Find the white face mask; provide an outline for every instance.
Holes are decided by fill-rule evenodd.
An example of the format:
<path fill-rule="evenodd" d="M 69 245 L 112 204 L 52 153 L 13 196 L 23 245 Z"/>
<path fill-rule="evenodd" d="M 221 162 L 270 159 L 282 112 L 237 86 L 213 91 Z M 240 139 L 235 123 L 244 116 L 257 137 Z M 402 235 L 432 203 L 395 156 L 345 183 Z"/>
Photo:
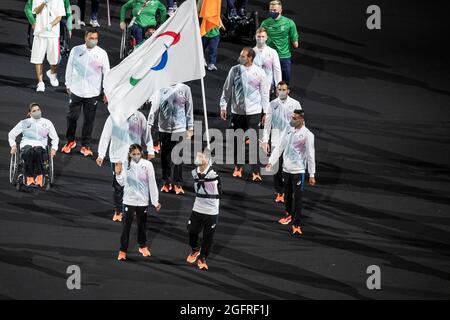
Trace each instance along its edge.
<path fill-rule="evenodd" d="M 278 95 L 281 100 L 286 100 L 288 96 L 288 93 L 285 91 L 280 91 Z"/>
<path fill-rule="evenodd" d="M 37 120 L 41 118 L 42 114 L 41 111 L 33 111 L 35 112 L 31 112 L 31 114 L 30 114 L 32 118 Z"/>
<path fill-rule="evenodd" d="M 131 155 L 131 159 L 136 163 L 138 163 L 140 161 L 141 157 L 141 155 Z"/>
<path fill-rule="evenodd" d="M 203 165 L 203 159 L 200 157 L 196 157 L 194 161 L 194 163 L 196 166 L 200 166 Z"/>

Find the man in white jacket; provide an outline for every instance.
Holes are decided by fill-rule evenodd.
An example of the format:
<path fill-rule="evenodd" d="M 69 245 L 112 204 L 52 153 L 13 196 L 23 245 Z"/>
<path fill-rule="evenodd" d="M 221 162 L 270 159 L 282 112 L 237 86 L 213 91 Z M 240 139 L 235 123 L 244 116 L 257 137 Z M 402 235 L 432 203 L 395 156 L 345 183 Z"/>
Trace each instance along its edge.
<path fill-rule="evenodd" d="M 284 131 L 286 129 L 290 127 L 289 123 L 292 117 L 294 110 L 302 110 L 301 106 L 299 102 L 289 96 L 290 92 L 289 85 L 284 81 L 280 81 L 277 87 L 278 98 L 272 100 L 269 107 L 265 118 L 264 131 L 262 147 L 267 155 L 272 150 L 278 147 L 281 141 L 280 136 Z M 283 156 L 280 156 L 278 170 L 274 175 L 274 186 L 276 194 L 275 202 L 284 202 L 284 187 L 282 175 Z M 269 143 L 269 137 L 270 139 L 270 146 Z"/>
<path fill-rule="evenodd" d="M 302 235 L 302 231 L 300 226 L 302 209 L 302 200 L 304 188 L 306 170 L 308 170 L 309 176 L 309 183 L 312 187 L 316 184 L 315 175 L 316 166 L 315 161 L 314 134 L 304 126 L 304 112 L 301 110 L 295 110 L 292 116 L 290 123 L 291 127 L 286 129 L 280 137 L 280 145 L 273 151 L 266 168 L 269 172 L 282 154 L 284 159 L 283 166 L 283 177 L 286 195 L 285 202 L 285 207 L 286 215 L 277 221 L 281 224 L 286 225 L 292 222 L 291 234 L 294 236 Z"/>
<path fill-rule="evenodd" d="M 270 92 L 271 97 L 275 97 L 275 89 L 277 85 L 282 79 L 282 74 L 281 70 L 280 61 L 277 51 L 270 47 L 266 43 L 268 38 L 267 31 L 263 28 L 259 28 L 256 32 L 256 45 L 254 48 L 256 55 L 254 63 L 265 71 Z"/>
<path fill-rule="evenodd" d="M 153 142 L 150 131 L 147 125 L 147 120 L 144 115 L 140 111 L 136 111 L 127 119 L 126 123 L 120 125 L 116 124 L 111 116 L 108 117 L 104 126 L 99 143 L 98 156 L 96 162 L 98 166 L 102 165 L 109 146 L 109 156 L 113 173 L 113 192 L 114 210 L 113 221 L 122 221 L 123 207 L 122 201 L 123 197 L 123 187 L 118 184 L 114 175 L 114 167 L 116 162 L 124 162 L 127 158 L 129 146 L 133 144 L 144 144 L 147 148 L 148 160 L 154 158 Z"/>
<path fill-rule="evenodd" d="M 161 192 L 169 192 L 173 190 L 176 194 L 184 194 L 182 172 L 182 164 L 174 164 L 171 157 L 172 150 L 179 141 L 179 138 L 184 136 L 188 139 L 192 138 L 194 125 L 193 106 L 193 101 L 190 87 L 182 83 L 178 83 L 170 87 L 161 89 L 154 94 L 150 99 L 152 105 L 149 114 L 148 119 L 149 131 L 157 118 L 159 131 L 159 138 L 161 146 L 161 156 L 162 176 L 164 183 Z"/>
<path fill-rule="evenodd" d="M 68 154 L 76 147 L 75 137 L 78 119 L 82 108 L 84 119 L 80 152 L 85 156 L 94 156 L 90 145 L 94 124 L 98 99 L 101 93 L 102 85 L 102 79 L 110 69 L 109 59 L 106 51 L 97 46 L 98 42 L 98 30 L 89 28 L 85 34 L 85 44 L 74 47 L 70 53 L 67 65 L 65 78 L 67 91 L 70 96 L 69 105 L 69 110 L 67 116 L 67 130 L 66 134 L 67 142 L 61 151 Z M 103 101 L 106 103 L 106 96 Z"/>
<path fill-rule="evenodd" d="M 246 47 L 240 52 L 239 64 L 231 68 L 223 88 L 223 91 L 220 102 L 220 117 L 225 121 L 227 118 L 227 107 L 231 104 L 230 128 L 235 130 L 240 129 L 246 131 L 249 129 L 255 130 L 258 135 L 260 125 L 263 120 L 262 113 L 266 113 L 269 106 L 269 85 L 266 80 L 266 75 L 264 71 L 253 63 L 256 54 L 252 48 Z M 244 143 L 244 141 L 234 141 L 234 168 L 233 177 L 242 177 L 243 169 L 243 162 L 238 164 L 237 143 Z M 252 181 L 257 182 L 262 181 L 259 170 L 259 164 L 252 164 L 251 168 L 252 174 Z M 250 141 L 250 143 L 256 143 L 258 146 L 258 141 Z"/>

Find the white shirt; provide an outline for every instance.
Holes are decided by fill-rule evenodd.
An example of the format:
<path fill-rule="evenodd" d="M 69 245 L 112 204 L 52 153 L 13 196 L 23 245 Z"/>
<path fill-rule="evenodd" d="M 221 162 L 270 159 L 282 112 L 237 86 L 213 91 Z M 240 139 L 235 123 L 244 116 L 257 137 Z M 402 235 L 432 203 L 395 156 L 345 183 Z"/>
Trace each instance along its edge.
<path fill-rule="evenodd" d="M 267 77 L 267 81 L 272 87 L 272 85 L 276 86 L 282 79 L 282 74 L 279 56 L 276 50 L 266 45 L 262 48 L 254 47 L 254 49 L 256 56 L 254 60 L 254 64 L 260 67 L 265 71 Z"/>
<path fill-rule="evenodd" d="M 123 203 L 130 206 L 149 206 L 149 196 L 152 205 L 156 207 L 159 202 L 159 197 L 158 188 L 156 182 L 154 168 L 152 162 L 142 159 L 137 163 L 131 160 L 129 167 L 127 161 L 123 163 L 122 171 L 120 175 L 116 175 L 116 179 L 119 184 L 124 187 Z"/>
<path fill-rule="evenodd" d="M 267 82 L 265 73 L 261 68 L 254 64 L 249 67 L 239 65 L 232 67 L 229 73 L 223 88 L 223 92 L 221 97 L 220 104 L 221 110 L 225 110 L 230 103 L 232 113 L 242 115 L 252 115 L 259 114 L 263 111 L 266 112 L 269 105 L 270 84 Z"/>
<path fill-rule="evenodd" d="M 110 69 L 110 66 L 107 52 L 98 46 L 91 49 L 88 49 L 85 44 L 76 46 L 71 50 L 67 64 L 65 77 L 66 81 L 65 83 L 67 88 L 74 94 L 79 97 L 86 98 L 96 97 L 100 95 L 102 86 L 102 79 Z"/>
<path fill-rule="evenodd" d="M 287 173 L 294 174 L 305 173 L 307 168 L 310 177 L 314 177 L 316 168 L 315 159 L 314 136 L 312 132 L 303 125 L 299 130 L 292 127 L 287 128 L 282 134 L 280 138 L 281 144 L 275 148 L 269 159 L 269 164 L 274 165 L 282 154 L 283 156 L 283 171 Z"/>
<path fill-rule="evenodd" d="M 48 137 L 50 137 L 53 150 L 58 150 L 59 138 L 55 129 L 51 121 L 45 118 L 41 118 L 36 120 L 32 118 L 28 118 L 21 121 L 9 132 L 8 137 L 9 143 L 11 147 L 16 145 L 16 137 L 22 133 L 22 138 L 20 142 L 21 149 L 27 145 L 34 147 L 39 147 L 46 148 L 48 144 Z"/>
<path fill-rule="evenodd" d="M 57 17 L 61 17 L 66 16 L 66 11 L 64 5 L 64 0 L 49 0 L 40 13 L 36 14 L 36 9 L 38 7 L 45 1 L 43 0 L 33 0 L 32 5 L 32 13 L 36 15 L 36 19 L 36 23 L 34 31 L 34 36 L 58 38 L 60 35 L 60 25 L 58 24 L 52 27 L 51 31 L 47 31 L 47 26 L 54 21 Z"/>
<path fill-rule="evenodd" d="M 137 111 L 131 115 L 123 125 L 119 125 L 115 123 L 111 116 L 108 117 L 105 123 L 99 143 L 98 152 L 98 156 L 104 160 L 109 144 L 109 153 L 110 161 L 113 163 L 126 161 L 130 144 L 145 144 L 147 148 L 147 152 L 152 155 L 154 154 L 153 145 L 150 128 L 147 127 L 147 120 L 143 114 L 139 111 Z"/>
<path fill-rule="evenodd" d="M 286 100 L 282 100 L 279 98 L 272 100 L 266 114 L 266 118 L 264 128 L 263 142 L 268 143 L 270 134 L 271 134 L 271 144 L 273 148 L 279 145 L 279 138 L 281 134 L 284 130 L 290 126 L 289 124 L 294 110 L 302 110 L 300 103 L 296 100 L 288 96 Z"/>
<path fill-rule="evenodd" d="M 205 194 L 214 195 L 219 195 L 219 184 L 218 175 L 215 170 L 207 171 L 211 168 L 208 166 L 205 171 L 201 172 L 199 166 L 191 172 L 194 178 L 198 177 L 198 173 L 202 174 L 209 173 L 203 178 L 210 179 L 217 179 L 213 181 L 204 181 L 204 187 L 199 188 L 197 183 L 194 181 L 194 189 L 197 194 L 207 195 Z M 193 211 L 204 214 L 211 215 L 215 215 L 219 214 L 219 208 L 220 200 L 213 198 L 205 198 L 196 196 L 193 208 Z"/>

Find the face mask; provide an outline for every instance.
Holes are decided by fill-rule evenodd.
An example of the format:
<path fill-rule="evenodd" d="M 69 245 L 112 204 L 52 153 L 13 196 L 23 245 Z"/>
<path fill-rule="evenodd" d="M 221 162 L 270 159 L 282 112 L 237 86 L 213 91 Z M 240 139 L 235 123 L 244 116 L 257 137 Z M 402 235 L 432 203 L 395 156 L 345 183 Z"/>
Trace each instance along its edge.
<path fill-rule="evenodd" d="M 271 10 L 270 15 L 270 17 L 273 19 L 277 19 L 279 17 L 280 13 L 278 12 L 272 12 Z"/>
<path fill-rule="evenodd" d="M 31 115 L 32 118 L 38 120 L 36 119 L 40 119 L 42 114 L 41 111 L 34 111 L 36 112 L 32 112 Z"/>
<path fill-rule="evenodd" d="M 196 166 L 200 166 L 203 165 L 203 159 L 201 158 L 195 158 L 194 163 Z"/>
<path fill-rule="evenodd" d="M 247 64 L 247 60 L 248 59 L 244 58 L 239 57 L 238 60 L 238 61 L 240 65 L 244 65 Z"/>
<path fill-rule="evenodd" d="M 98 40 L 87 40 L 86 45 L 87 47 L 92 49 L 93 48 L 96 46 L 97 46 L 98 42 Z"/>
<path fill-rule="evenodd" d="M 284 92 L 279 92 L 279 98 L 282 100 L 286 100 L 288 96 L 287 92 L 286 92 L 282 91 Z"/>
<path fill-rule="evenodd" d="M 300 122 L 296 120 L 292 119 L 291 119 L 289 124 L 290 124 L 291 127 L 296 127 L 298 126 Z"/>
<path fill-rule="evenodd" d="M 264 39 L 257 39 L 256 41 L 259 46 L 264 46 L 266 44 L 266 40 Z"/>
<path fill-rule="evenodd" d="M 145 36 L 146 39 L 148 39 L 154 34 L 152 33 L 147 33 Z"/>
<path fill-rule="evenodd" d="M 141 157 L 141 155 L 132 155 L 131 157 L 134 162 L 137 163 L 140 161 Z"/>

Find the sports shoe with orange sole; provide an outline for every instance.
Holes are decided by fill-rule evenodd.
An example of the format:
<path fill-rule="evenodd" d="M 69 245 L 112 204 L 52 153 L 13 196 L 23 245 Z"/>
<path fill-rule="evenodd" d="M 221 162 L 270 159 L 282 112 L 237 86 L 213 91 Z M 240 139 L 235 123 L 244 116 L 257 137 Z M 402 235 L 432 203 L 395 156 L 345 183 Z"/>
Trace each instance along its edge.
<path fill-rule="evenodd" d="M 90 147 L 82 147 L 80 151 L 80 153 L 84 155 L 85 157 L 92 156 L 93 156 L 93 153 Z"/>
<path fill-rule="evenodd" d="M 113 216 L 112 220 L 114 221 L 118 221 L 121 222 L 122 220 L 122 212 L 118 212 L 116 211 Z"/>
<path fill-rule="evenodd" d="M 243 169 L 242 167 L 240 168 L 236 167 L 234 168 L 233 177 L 237 177 L 242 178 L 242 173 Z"/>
<path fill-rule="evenodd" d="M 262 176 L 261 178 L 260 173 L 252 173 L 252 181 L 255 182 L 261 182 L 262 180 Z"/>
<path fill-rule="evenodd" d="M 302 231 L 300 226 L 296 226 L 292 225 L 292 228 L 291 233 L 293 236 L 302 235 Z"/>
<path fill-rule="evenodd" d="M 206 259 L 202 258 L 201 258 L 197 260 L 197 265 L 200 270 L 208 270 L 208 266 L 206 262 Z"/>
<path fill-rule="evenodd" d="M 172 189 L 172 185 L 170 183 L 166 183 L 166 185 L 165 183 L 161 189 L 161 192 L 169 193 Z"/>
<path fill-rule="evenodd" d="M 278 220 L 278 224 L 279 223 L 283 225 L 286 225 L 290 223 L 291 223 L 292 219 L 292 216 L 290 215 L 283 217 Z"/>
<path fill-rule="evenodd" d="M 120 261 L 125 261 L 126 259 L 126 252 L 120 251 L 119 250 L 119 254 L 117 259 Z"/>
<path fill-rule="evenodd" d="M 43 175 L 39 175 L 37 176 L 36 176 L 35 180 L 35 184 L 41 187 L 43 186 Z"/>
<path fill-rule="evenodd" d="M 177 195 L 180 194 L 184 194 L 185 192 L 182 186 L 176 185 L 174 187 L 175 192 Z"/>
<path fill-rule="evenodd" d="M 61 152 L 68 154 L 73 150 L 76 146 L 77 145 L 75 141 L 70 141 L 66 143 L 61 150 Z"/>
<path fill-rule="evenodd" d="M 29 186 L 35 183 L 35 181 L 34 177 L 27 177 L 26 180 L 26 185 Z"/>
<path fill-rule="evenodd" d="M 200 251 L 193 251 L 186 259 L 187 262 L 191 264 L 195 263 L 197 259 L 200 254 Z"/>
<path fill-rule="evenodd" d="M 139 248 L 139 252 L 145 257 L 150 257 L 151 255 L 151 253 L 149 249 L 147 248 L 149 247 L 145 247 L 143 248 Z"/>
<path fill-rule="evenodd" d="M 275 201 L 277 203 L 284 203 L 284 193 L 277 193 L 277 195 Z"/>

